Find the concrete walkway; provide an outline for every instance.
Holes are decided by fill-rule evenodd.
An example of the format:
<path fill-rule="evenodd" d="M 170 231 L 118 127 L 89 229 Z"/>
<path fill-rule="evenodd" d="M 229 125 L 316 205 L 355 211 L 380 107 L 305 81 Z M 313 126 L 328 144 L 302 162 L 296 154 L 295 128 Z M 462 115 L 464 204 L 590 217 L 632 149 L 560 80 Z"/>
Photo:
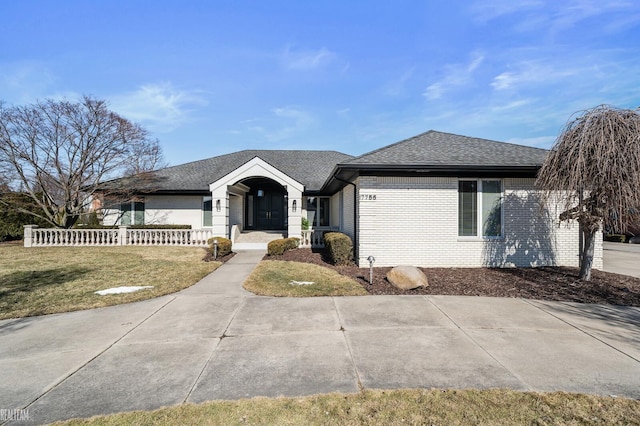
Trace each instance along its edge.
<path fill-rule="evenodd" d="M 134 410 L 148 410 L 180 403 L 259 396 L 295 396 L 337 391 L 350 392 L 375 388 L 505 388 L 546 391 L 560 390 L 640 398 L 640 309 L 512 299 L 434 296 L 386 296 L 299 298 L 271 298 L 252 296 L 240 287 L 263 253 L 247 251 L 239 255 L 194 286 L 176 294 L 142 302 L 106 308 L 38 317 L 0 321 L 0 409 L 27 408 L 32 422 L 38 424 L 63 419 Z"/>

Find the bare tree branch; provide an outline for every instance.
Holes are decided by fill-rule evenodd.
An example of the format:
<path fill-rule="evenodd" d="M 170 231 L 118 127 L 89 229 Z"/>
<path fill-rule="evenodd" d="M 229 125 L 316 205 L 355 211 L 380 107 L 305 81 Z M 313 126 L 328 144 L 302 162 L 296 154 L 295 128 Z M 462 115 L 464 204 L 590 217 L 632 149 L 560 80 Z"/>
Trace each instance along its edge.
<path fill-rule="evenodd" d="M 596 233 L 601 226 L 623 232 L 640 217 L 640 113 L 636 110 L 618 109 L 610 106 L 602 105 L 595 108 L 581 112 L 566 124 L 540 171 L 536 183 L 544 192 L 544 199 L 547 204 L 554 198 L 560 197 L 560 206 L 564 211 L 560 216 L 561 220 L 575 219 L 581 224 L 585 238 L 580 275 L 581 279 L 589 279 Z"/>
<path fill-rule="evenodd" d="M 0 176 L 11 176 L 9 184 L 26 192 L 42 210 L 48 222 L 57 227 L 70 227 L 75 224 L 102 181 L 123 175 L 126 171 L 140 171 L 145 167 L 153 167 L 160 164 L 162 156 L 158 141 L 149 139 L 146 130 L 109 110 L 105 101 L 86 96 L 79 102 L 47 100 L 26 106 L 6 107 L 0 102 Z M 137 170 L 130 168 L 133 158 L 140 164 Z"/>

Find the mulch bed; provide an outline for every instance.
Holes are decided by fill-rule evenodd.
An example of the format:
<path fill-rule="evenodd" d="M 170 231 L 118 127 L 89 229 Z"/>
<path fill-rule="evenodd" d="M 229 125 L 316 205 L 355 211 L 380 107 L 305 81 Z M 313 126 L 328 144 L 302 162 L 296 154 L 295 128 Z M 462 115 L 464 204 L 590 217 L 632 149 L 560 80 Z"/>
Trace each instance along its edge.
<path fill-rule="evenodd" d="M 343 266 L 335 266 L 329 263 L 322 250 L 297 249 L 285 252 L 282 256 L 265 256 L 265 259 L 311 263 L 327 267 L 352 278 L 363 286 L 370 294 L 379 295 L 456 295 L 522 298 L 555 301 L 563 301 L 631 306 L 640 306 L 640 279 L 622 275 L 593 270 L 591 282 L 578 280 L 578 269 L 569 267 L 511 268 L 421 268 L 429 280 L 429 287 L 405 291 L 393 287 L 384 277 L 391 268 L 383 267 L 374 267 L 373 284 L 369 284 L 369 268 L 360 268 L 354 264 Z"/>

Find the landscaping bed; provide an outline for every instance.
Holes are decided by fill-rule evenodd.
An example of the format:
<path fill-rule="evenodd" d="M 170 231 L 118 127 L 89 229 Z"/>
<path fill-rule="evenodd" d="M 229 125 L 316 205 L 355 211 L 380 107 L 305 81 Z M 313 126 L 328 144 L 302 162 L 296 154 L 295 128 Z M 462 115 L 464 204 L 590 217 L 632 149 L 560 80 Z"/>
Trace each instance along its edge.
<path fill-rule="evenodd" d="M 429 287 L 405 291 L 393 287 L 384 277 L 391 268 L 374 267 L 373 285 L 368 284 L 369 268 L 360 268 L 354 264 L 343 266 L 335 266 L 328 263 L 322 250 L 302 249 L 295 249 L 278 256 L 265 256 L 265 259 L 291 261 L 310 263 L 328 267 L 355 280 L 363 286 L 369 294 L 380 295 L 388 294 L 419 295 L 454 295 L 522 298 L 544 300 L 634 306 L 640 307 L 640 279 L 622 275 L 593 270 L 591 282 L 578 280 L 578 269 L 566 267 L 516 268 L 422 268 L 429 281 Z"/>

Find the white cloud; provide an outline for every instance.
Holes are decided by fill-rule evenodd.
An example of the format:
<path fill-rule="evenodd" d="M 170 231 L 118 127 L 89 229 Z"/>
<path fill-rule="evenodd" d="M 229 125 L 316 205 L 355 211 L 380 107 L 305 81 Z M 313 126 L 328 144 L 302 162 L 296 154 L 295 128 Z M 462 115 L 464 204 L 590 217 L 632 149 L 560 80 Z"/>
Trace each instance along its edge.
<path fill-rule="evenodd" d="M 527 11 L 541 7 L 545 5 L 544 1 L 540 0 L 478 0 L 471 8 L 471 12 L 476 20 L 484 23 L 503 16 L 525 11 Z"/>
<path fill-rule="evenodd" d="M 205 106 L 207 102 L 200 91 L 189 91 L 176 89 L 170 83 L 150 84 L 139 87 L 135 92 L 111 96 L 110 108 L 129 119 L 147 125 L 151 131 L 168 132 L 173 130 L 189 120 L 192 108 L 196 106 Z"/>
<path fill-rule="evenodd" d="M 473 80 L 472 78 L 473 74 L 482 63 L 484 61 L 485 57 L 477 52 L 473 52 L 471 62 L 463 66 L 462 64 L 450 65 L 445 66 L 445 76 L 439 81 L 432 84 L 427 87 L 423 94 L 427 99 L 432 100 L 439 99 L 447 92 L 451 90 L 469 85 Z"/>
<path fill-rule="evenodd" d="M 315 117 L 306 111 L 296 106 L 286 106 L 272 109 L 269 115 L 260 119 L 252 119 L 246 122 L 250 123 L 249 130 L 258 133 L 269 142 L 281 142 L 299 136 L 314 126 L 316 122 Z"/>
<path fill-rule="evenodd" d="M 476 21 L 485 24 L 490 21 L 508 16 L 510 25 L 518 31 L 525 32 L 546 30 L 552 34 L 571 29 L 582 21 L 598 16 L 600 21 L 593 29 L 594 33 L 601 30 L 608 32 L 622 31 L 638 22 L 640 9 L 637 1 L 627 0 L 568 0 L 564 1 L 536 0 L 477 0 L 470 10 L 473 17 Z"/>
<path fill-rule="evenodd" d="M 50 98 L 47 94 L 56 79 L 46 65 L 42 63 L 33 61 L 25 61 L 16 63 L 4 64 L 0 64 L 0 92 L 4 101 L 20 104 L 33 103 L 39 99 Z"/>
<path fill-rule="evenodd" d="M 337 55 L 324 47 L 316 50 L 294 50 L 291 46 L 287 46 L 284 51 L 282 57 L 284 65 L 286 68 L 294 70 L 313 70 L 327 65 L 335 59 Z"/>
<path fill-rule="evenodd" d="M 562 68 L 565 63 L 545 63 L 541 61 L 523 61 L 512 67 L 518 69 L 515 71 L 506 71 L 496 76 L 490 85 L 497 90 L 515 90 L 523 86 L 540 84 L 545 85 L 552 84 L 565 79 L 571 78 L 578 75 L 585 75 L 585 69 L 578 66 L 571 68 Z"/>

